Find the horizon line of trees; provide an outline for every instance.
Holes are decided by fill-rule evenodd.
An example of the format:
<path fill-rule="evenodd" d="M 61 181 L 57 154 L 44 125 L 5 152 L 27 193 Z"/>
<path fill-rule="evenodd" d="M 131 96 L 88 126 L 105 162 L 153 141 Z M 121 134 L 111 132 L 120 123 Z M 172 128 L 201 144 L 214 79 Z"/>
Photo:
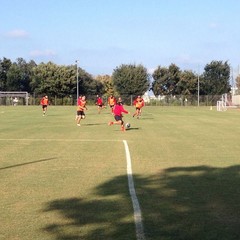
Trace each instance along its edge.
<path fill-rule="evenodd" d="M 200 75 L 190 70 L 181 70 L 177 65 L 172 63 L 167 67 L 158 66 L 152 74 L 149 74 L 146 68 L 140 64 L 122 64 L 114 69 L 112 75 L 99 75 L 95 77 L 81 68 L 74 65 L 58 65 L 52 62 L 36 64 L 32 59 L 28 63 L 22 58 L 17 58 L 15 63 L 5 57 L 0 60 L 0 91 L 26 91 L 33 95 L 42 95 L 46 94 L 51 96 L 55 96 L 59 98 L 63 98 L 67 96 L 76 96 L 77 86 L 77 71 L 78 73 L 79 95 L 108 95 L 112 94 L 121 95 L 134 95 L 132 96 L 142 95 L 148 90 L 153 92 L 155 96 L 164 95 L 182 95 L 186 96 L 198 94 L 198 89 L 200 95 L 219 95 L 231 92 L 230 77 L 230 64 L 226 61 L 213 61 L 207 64 L 204 68 L 204 72 Z M 237 76 L 236 81 L 238 89 L 240 86 L 240 77 Z"/>

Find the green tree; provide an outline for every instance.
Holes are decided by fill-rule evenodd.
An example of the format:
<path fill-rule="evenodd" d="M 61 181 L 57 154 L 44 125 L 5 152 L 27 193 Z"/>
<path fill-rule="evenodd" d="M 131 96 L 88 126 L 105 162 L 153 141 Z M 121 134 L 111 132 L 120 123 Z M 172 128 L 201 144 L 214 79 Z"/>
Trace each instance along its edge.
<path fill-rule="evenodd" d="M 171 64 L 168 68 L 159 66 L 157 68 L 152 75 L 153 79 L 152 86 L 151 88 L 155 96 L 162 95 L 175 95 L 180 94 L 180 89 L 181 91 L 180 85 L 178 86 L 180 79 L 181 72 L 179 68 L 175 64 Z"/>
<path fill-rule="evenodd" d="M 177 92 L 181 95 L 187 96 L 190 95 L 196 95 L 198 90 L 197 87 L 197 75 L 195 74 L 191 71 L 186 70 L 182 72 L 181 72 L 180 76 L 180 80 L 177 85 Z"/>
<path fill-rule="evenodd" d="M 116 68 L 113 72 L 112 77 L 113 83 L 116 88 L 116 89 L 120 95 L 132 95 L 136 96 L 138 95 L 142 95 L 149 89 L 150 81 L 150 76 L 147 72 L 147 69 L 141 65 L 124 65 L 124 64 L 119 67 Z"/>
<path fill-rule="evenodd" d="M 46 94 L 50 95 L 55 96 L 57 95 L 59 90 L 56 85 L 57 74 L 58 66 L 55 64 L 51 62 L 46 63 L 48 64 L 42 63 L 41 63 L 38 65 L 33 69 L 33 78 L 31 84 L 31 88 L 35 90 L 33 91 L 37 94 Z"/>
<path fill-rule="evenodd" d="M 12 64 L 9 69 L 7 73 L 7 90 L 10 91 L 25 91 L 30 92 L 31 90 L 30 84 L 32 76 L 32 70 L 36 64 L 35 63 L 34 61 L 30 61 L 28 64 L 23 58 L 18 58 L 17 61 Z"/>
<path fill-rule="evenodd" d="M 112 94 L 116 94 L 116 91 L 113 84 L 112 77 L 109 75 L 98 75 L 97 77 L 96 75 L 96 80 L 102 83 L 103 85 L 104 94 L 106 94 L 108 96 Z"/>
<path fill-rule="evenodd" d="M 206 65 L 204 69 L 203 77 L 201 81 L 201 90 L 203 94 L 208 95 L 220 95 L 224 93 L 228 93 L 231 89 L 229 81 L 230 77 L 230 67 L 228 63 L 229 62 L 216 61 L 212 61 L 211 63 Z"/>
<path fill-rule="evenodd" d="M 12 64 L 11 60 L 4 57 L 2 61 L 0 58 L 0 91 L 7 91 L 7 74 Z"/>

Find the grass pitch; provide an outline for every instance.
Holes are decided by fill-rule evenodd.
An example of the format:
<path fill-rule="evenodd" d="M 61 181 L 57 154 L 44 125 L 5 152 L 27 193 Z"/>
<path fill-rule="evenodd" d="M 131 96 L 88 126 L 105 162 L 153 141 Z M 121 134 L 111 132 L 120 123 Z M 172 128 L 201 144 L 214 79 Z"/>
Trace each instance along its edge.
<path fill-rule="evenodd" d="M 229 110 L 225 112 L 210 111 L 209 108 L 161 107 L 145 107 L 139 121 L 129 115 L 124 116 L 125 121 L 131 123 L 131 129 L 122 133 L 119 126 L 108 126 L 107 123 L 113 119 L 109 109 L 105 109 L 98 115 L 96 107 L 90 107 L 86 114 L 86 119 L 81 122 L 81 127 L 77 127 L 75 121 L 75 107 L 58 107 L 50 106 L 46 117 L 42 116 L 41 107 L 24 106 L 10 107 L 0 106 L 0 194 L 0 240 L 15 240 L 40 240 L 117 239 L 136 239 L 132 205 L 128 189 L 125 154 L 122 140 L 127 140 L 131 155 L 134 181 L 137 195 L 142 212 L 145 235 L 146 240 L 177 240 L 181 239 L 188 240 L 238 240 L 240 235 L 240 192 L 239 188 L 240 178 L 240 141 L 239 110 Z M 125 107 L 133 113 L 133 107 Z"/>

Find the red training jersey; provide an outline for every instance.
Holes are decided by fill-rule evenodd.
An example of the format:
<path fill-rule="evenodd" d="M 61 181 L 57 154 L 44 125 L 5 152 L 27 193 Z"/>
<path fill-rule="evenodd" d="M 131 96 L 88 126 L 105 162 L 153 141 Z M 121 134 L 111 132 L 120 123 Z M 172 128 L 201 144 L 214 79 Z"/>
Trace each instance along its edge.
<path fill-rule="evenodd" d="M 123 105 L 120 105 L 118 104 L 114 106 L 114 110 L 113 111 L 114 115 L 121 116 L 122 116 L 122 113 L 126 113 L 126 114 L 130 113 L 128 111 L 124 109 Z"/>
<path fill-rule="evenodd" d="M 81 100 L 78 102 L 77 111 L 84 111 L 86 108 L 86 100 Z"/>
<path fill-rule="evenodd" d="M 42 98 L 40 103 L 42 104 L 40 105 L 48 105 L 48 98 L 42 97 L 44 98 Z"/>

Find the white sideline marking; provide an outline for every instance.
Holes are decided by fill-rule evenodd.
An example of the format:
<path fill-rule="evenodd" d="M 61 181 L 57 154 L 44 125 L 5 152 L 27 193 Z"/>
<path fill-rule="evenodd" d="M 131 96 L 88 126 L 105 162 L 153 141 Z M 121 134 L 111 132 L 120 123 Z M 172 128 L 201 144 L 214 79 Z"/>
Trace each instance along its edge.
<path fill-rule="evenodd" d="M 119 142 L 123 140 L 119 140 L 105 139 L 96 140 L 92 139 L 60 139 L 56 138 L 58 139 L 0 139 L 0 141 L 58 141 L 75 142 Z"/>
<path fill-rule="evenodd" d="M 129 190 L 131 197 L 132 202 L 134 211 L 134 217 L 136 229 L 136 234 L 137 240 L 145 240 L 144 232 L 143 228 L 141 212 L 140 206 L 138 200 L 135 189 L 133 180 L 131 163 L 131 159 L 128 145 L 126 140 L 123 140 L 123 141 L 125 148 L 127 164 L 127 170 L 128 180 Z"/>

